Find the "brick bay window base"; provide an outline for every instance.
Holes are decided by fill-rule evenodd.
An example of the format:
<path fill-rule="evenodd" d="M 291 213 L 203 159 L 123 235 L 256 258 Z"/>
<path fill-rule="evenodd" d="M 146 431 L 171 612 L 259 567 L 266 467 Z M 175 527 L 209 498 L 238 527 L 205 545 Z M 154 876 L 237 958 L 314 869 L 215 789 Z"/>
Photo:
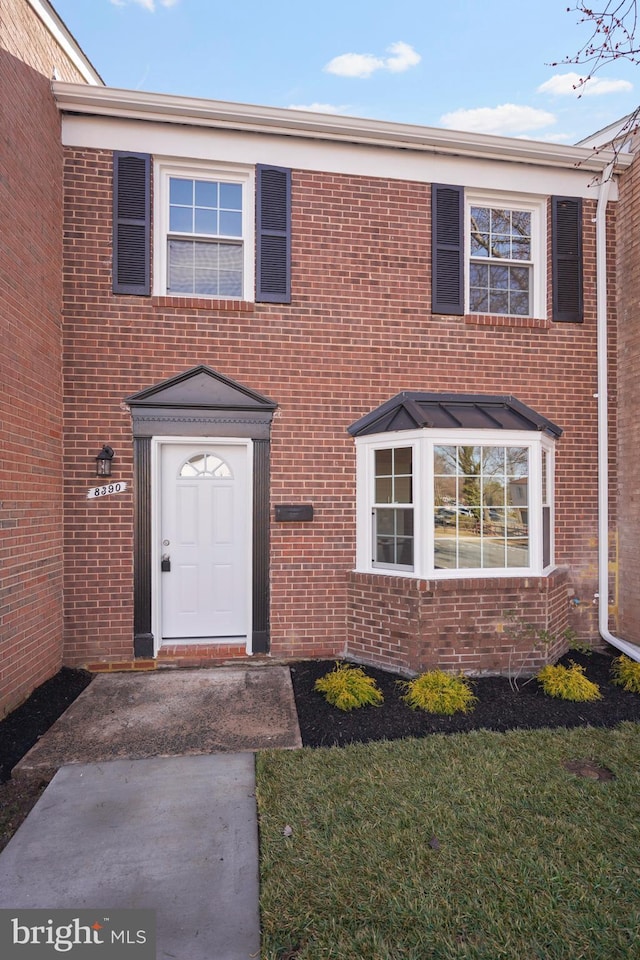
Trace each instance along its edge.
<path fill-rule="evenodd" d="M 425 580 L 352 572 L 348 578 L 347 648 L 349 655 L 361 662 L 404 672 L 419 672 L 436 668 L 473 674 L 481 673 L 530 675 L 548 660 L 556 660 L 566 649 L 565 637 L 569 605 L 567 568 L 558 568 L 547 576 L 524 578 L 488 578 L 461 580 Z"/>

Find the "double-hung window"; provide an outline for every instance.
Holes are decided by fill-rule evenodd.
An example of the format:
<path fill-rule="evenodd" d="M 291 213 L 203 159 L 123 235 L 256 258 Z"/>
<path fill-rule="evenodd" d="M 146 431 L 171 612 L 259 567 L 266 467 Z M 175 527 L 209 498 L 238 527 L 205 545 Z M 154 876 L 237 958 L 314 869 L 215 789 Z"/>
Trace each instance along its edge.
<path fill-rule="evenodd" d="M 167 162 L 158 162 L 156 169 L 156 221 L 161 227 L 156 233 L 155 264 L 155 292 L 159 294 L 234 299 L 250 299 L 253 294 L 253 253 L 254 241 L 253 218 L 254 205 L 253 174 L 252 170 L 219 169 L 202 166 L 181 167 Z"/>
<path fill-rule="evenodd" d="M 471 195 L 466 198 L 467 264 L 467 312 L 522 317 L 544 316 L 546 309 L 545 299 L 546 277 L 546 240 L 543 228 L 543 203 L 532 200 L 509 200 Z"/>

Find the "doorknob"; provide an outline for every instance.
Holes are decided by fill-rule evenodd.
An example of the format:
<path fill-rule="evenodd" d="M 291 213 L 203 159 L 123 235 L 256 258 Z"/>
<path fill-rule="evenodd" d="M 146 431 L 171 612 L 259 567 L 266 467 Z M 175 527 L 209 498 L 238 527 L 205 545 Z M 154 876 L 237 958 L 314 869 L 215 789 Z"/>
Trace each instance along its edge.
<path fill-rule="evenodd" d="M 161 572 L 170 572 L 171 568 L 171 562 L 169 554 L 164 554 L 161 559 Z"/>

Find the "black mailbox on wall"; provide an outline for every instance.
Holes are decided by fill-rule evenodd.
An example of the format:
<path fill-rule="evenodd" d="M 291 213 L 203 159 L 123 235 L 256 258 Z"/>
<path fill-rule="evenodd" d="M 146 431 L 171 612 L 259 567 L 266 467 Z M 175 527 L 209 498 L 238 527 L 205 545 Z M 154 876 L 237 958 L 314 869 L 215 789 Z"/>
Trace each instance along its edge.
<path fill-rule="evenodd" d="M 309 504 L 280 504 L 275 506 L 275 520 L 281 522 L 293 522 L 312 521 L 314 512 L 313 506 Z"/>

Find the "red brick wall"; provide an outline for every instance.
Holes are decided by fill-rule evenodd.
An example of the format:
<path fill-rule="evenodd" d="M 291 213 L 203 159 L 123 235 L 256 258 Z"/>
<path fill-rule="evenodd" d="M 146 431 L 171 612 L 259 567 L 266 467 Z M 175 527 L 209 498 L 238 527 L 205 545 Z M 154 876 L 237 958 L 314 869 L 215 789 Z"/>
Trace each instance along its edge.
<path fill-rule="evenodd" d="M 33 689 L 57 671 L 62 663 L 62 443 L 61 298 L 62 148 L 60 142 L 60 120 L 50 92 L 49 80 L 54 62 L 67 80 L 81 79 L 24 0 L 0 0 L 0 88 L 2 99 L 0 142 L 0 309 L 2 394 L 0 424 L 1 463 L 0 472 L 2 544 L 0 548 L 0 717 L 21 702 Z"/>
<path fill-rule="evenodd" d="M 620 285 L 618 302 L 619 316 L 618 368 L 619 384 L 619 443 L 618 447 L 620 516 L 618 529 L 619 545 L 618 555 L 619 569 L 619 623 L 621 636 L 640 645 L 640 487 L 637 458 L 640 447 L 640 168 L 637 159 L 623 177 L 619 203 L 618 256 L 618 274 L 625 279 Z"/>
<path fill-rule="evenodd" d="M 354 573 L 349 574 L 349 600 L 348 609 L 349 653 L 360 661 L 419 672 L 435 668 L 473 673 L 482 672 L 505 673 L 514 677 L 534 673 L 538 667 L 565 652 L 567 640 L 562 636 L 568 625 L 567 570 L 559 569 L 546 578 L 469 579 L 462 591 L 460 581 L 448 580 L 428 581 Z"/>
<path fill-rule="evenodd" d="M 110 291 L 111 156 L 108 152 L 68 149 L 66 159 L 65 361 L 67 484 L 67 622 L 65 655 L 74 663 L 132 656 L 132 510 L 130 496 L 88 504 L 83 495 L 91 482 L 93 457 L 104 441 L 117 448 L 116 477 L 132 479 L 131 424 L 122 398 L 202 362 L 279 402 L 272 433 L 272 503 L 313 503 L 314 521 L 300 524 L 272 524 L 271 579 L 272 654 L 291 656 L 331 655 L 344 651 L 354 604 L 352 571 L 355 558 L 355 449 L 346 426 L 401 390 L 408 389 L 510 393 L 566 429 L 557 446 L 557 562 L 571 568 L 567 578 L 556 578 L 546 587 L 564 610 L 554 611 L 554 623 L 565 624 L 571 594 L 577 602 L 574 626 L 582 637 L 594 637 L 593 597 L 596 587 L 596 347 L 593 201 L 585 203 L 586 317 L 582 325 L 502 318 L 432 316 L 430 310 L 430 187 L 424 184 L 293 171 L 293 298 L 290 306 L 234 305 L 170 298 L 113 297 Z M 438 586 L 438 595 L 469 597 L 469 582 Z M 505 581 L 483 581 L 482 591 L 500 598 Z M 473 624 L 474 603 L 467 603 L 465 618 Z M 493 644 L 486 662 L 500 654 L 501 644 Z M 389 589 L 387 579 L 378 577 L 380 593 Z M 509 606 L 495 601 L 494 616 Z M 409 596 L 419 589 L 404 580 Z"/>

